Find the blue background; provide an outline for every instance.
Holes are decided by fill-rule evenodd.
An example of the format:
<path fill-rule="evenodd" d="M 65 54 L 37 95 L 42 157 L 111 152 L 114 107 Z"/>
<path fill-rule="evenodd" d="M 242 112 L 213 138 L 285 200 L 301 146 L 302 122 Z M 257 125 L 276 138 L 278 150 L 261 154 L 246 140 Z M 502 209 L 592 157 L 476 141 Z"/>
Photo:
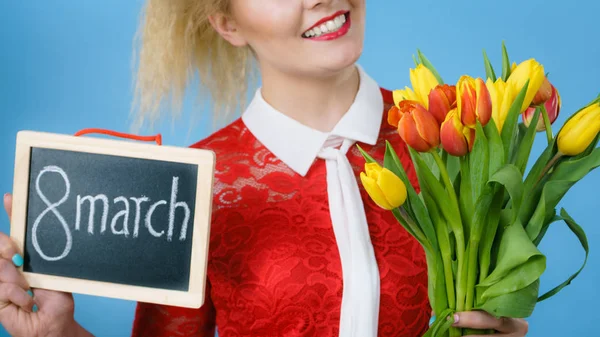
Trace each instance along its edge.
<path fill-rule="evenodd" d="M 17 131 L 24 129 L 71 134 L 83 128 L 97 127 L 128 132 L 130 103 L 132 98 L 131 45 L 142 4 L 142 0 L 17 1 L 1 0 L 0 5 L 0 147 L 0 193 L 12 191 L 15 138 Z M 463 73 L 483 77 L 482 48 L 486 50 L 499 73 L 501 40 L 505 40 L 512 60 L 520 61 L 534 56 L 543 64 L 563 97 L 563 111 L 554 127 L 555 131 L 573 111 L 600 93 L 600 47 L 595 39 L 599 31 L 596 21 L 600 2 L 592 0 L 564 1 L 548 0 L 460 1 L 385 1 L 368 1 L 367 27 L 365 51 L 360 62 L 382 86 L 392 89 L 409 85 L 408 69 L 413 66 L 412 56 L 418 47 L 429 57 L 448 82 L 453 82 Z M 592 251 L 587 267 L 573 283 L 554 298 L 539 304 L 529 321 L 531 325 L 529 336 L 591 336 L 595 324 L 595 304 L 600 302 L 597 285 L 600 268 L 597 251 L 600 241 L 600 228 L 596 225 L 600 203 L 596 197 L 600 179 L 600 172 L 594 171 L 574 187 L 561 203 L 586 229 Z M 76 319 L 96 336 L 128 336 L 132 325 L 134 302 L 76 295 Z M 548 259 L 548 268 L 542 279 L 543 291 L 561 282 L 578 268 L 584 256 L 579 244 L 562 224 L 556 224 L 549 232 L 541 246 Z M 183 119 L 172 123 L 168 119 L 155 131 L 163 134 L 165 144 L 186 146 L 210 134 L 212 125 L 207 118 L 191 126 L 186 123 L 193 112 L 199 110 L 192 96 L 187 96 Z M 544 144 L 544 134 L 539 134 L 533 153 L 538 154 Z M 0 217 L 0 230 L 8 233 L 9 227 L 6 217 Z M 0 328 L 0 336 L 7 333 Z"/>

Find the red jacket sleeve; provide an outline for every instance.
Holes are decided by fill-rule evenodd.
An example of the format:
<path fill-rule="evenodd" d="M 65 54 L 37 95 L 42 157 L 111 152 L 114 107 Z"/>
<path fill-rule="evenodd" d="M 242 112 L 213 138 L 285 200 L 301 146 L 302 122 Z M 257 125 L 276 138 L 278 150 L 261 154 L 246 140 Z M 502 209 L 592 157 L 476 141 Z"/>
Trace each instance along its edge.
<path fill-rule="evenodd" d="M 207 281 L 205 303 L 198 309 L 193 309 L 160 305 L 145 303 L 138 303 L 136 308 L 132 332 L 132 337 L 186 337 L 190 336 L 199 337 L 215 337 L 215 309 L 210 297 L 210 283 Z"/>

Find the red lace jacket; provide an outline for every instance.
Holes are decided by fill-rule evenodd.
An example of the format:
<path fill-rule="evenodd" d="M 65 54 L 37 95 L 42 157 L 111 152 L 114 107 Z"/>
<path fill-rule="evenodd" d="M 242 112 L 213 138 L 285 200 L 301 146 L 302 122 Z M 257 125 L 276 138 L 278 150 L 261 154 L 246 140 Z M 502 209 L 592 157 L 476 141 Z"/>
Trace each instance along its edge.
<path fill-rule="evenodd" d="M 214 206 L 209 252 L 207 298 L 200 310 L 139 303 L 134 318 L 133 333 L 134 337 L 171 336 L 214 336 L 217 326 L 219 337 L 260 336 L 304 336 L 337 337 L 342 293 L 342 272 L 328 208 L 325 161 L 316 160 L 305 178 L 299 176 L 266 149 L 245 127 L 242 120 L 238 120 L 191 147 L 214 150 L 217 158 L 214 191 Z M 427 277 L 425 257 L 421 247 L 397 222 L 391 213 L 381 209 L 373 203 L 359 183 L 365 205 L 369 228 L 381 277 L 379 336 L 421 336 L 427 328 L 431 310 L 427 296 Z M 382 162 L 386 140 L 391 141 L 415 186 L 417 182 L 407 149 L 394 128 L 386 123 L 388 113 L 384 113 L 379 140 L 375 146 L 360 144 L 372 156 Z M 354 146 L 347 154 L 357 176 L 364 169 L 364 159 Z M 387 110 L 392 102 L 391 92 L 382 90 Z"/>

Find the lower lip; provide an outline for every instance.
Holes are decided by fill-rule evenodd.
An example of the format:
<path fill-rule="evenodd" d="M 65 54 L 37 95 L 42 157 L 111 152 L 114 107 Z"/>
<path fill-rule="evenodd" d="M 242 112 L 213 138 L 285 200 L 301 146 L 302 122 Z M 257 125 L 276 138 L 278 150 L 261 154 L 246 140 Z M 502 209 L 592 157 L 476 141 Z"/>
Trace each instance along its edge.
<path fill-rule="evenodd" d="M 338 30 L 334 32 L 325 34 L 318 37 L 305 38 L 308 40 L 319 41 L 329 41 L 337 39 L 345 35 L 349 32 L 351 26 L 351 22 L 350 15 L 347 15 L 347 17 L 346 21 L 342 27 Z"/>

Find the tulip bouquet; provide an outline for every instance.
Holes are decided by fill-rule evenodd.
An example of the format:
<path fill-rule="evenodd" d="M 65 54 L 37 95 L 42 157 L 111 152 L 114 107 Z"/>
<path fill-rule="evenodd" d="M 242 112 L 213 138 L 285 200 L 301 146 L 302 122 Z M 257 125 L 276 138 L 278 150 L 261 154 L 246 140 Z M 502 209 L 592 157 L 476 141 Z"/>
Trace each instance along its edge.
<path fill-rule="evenodd" d="M 419 186 L 413 187 L 397 155 L 388 141 L 383 163 L 379 163 L 360 149 L 366 161 L 360 180 L 371 198 L 380 206 L 393 212 L 398 221 L 424 248 L 427 260 L 429 281 L 428 294 L 436 318 L 425 336 L 456 336 L 491 333 L 487 331 L 465 331 L 451 327 L 453 314 L 458 311 L 483 310 L 497 317 L 525 318 L 531 315 L 537 303 L 554 295 L 571 282 L 586 265 L 588 246 L 585 232 L 564 209 L 557 211 L 556 206 L 574 184 L 600 165 L 600 148 L 596 148 L 600 130 L 600 96 L 574 113 L 554 136 L 551 126 L 561 110 L 561 101 L 558 91 L 549 81 L 542 65 L 533 58 L 511 66 L 504 43 L 502 49 L 502 74 L 498 77 L 484 51 L 485 79 L 463 76 L 453 85 L 446 84 L 428 59 L 420 51 L 409 74 L 412 87 L 393 91 L 395 105 L 388 111 L 388 122 L 397 128 L 401 138 L 408 145 Z M 587 254 L 581 269 L 560 285 L 540 296 L 540 278 L 546 267 L 546 258 L 538 247 L 551 223 L 563 220 L 577 237 Z M 548 145 L 539 156 L 532 156 L 532 145 L 537 132 L 545 132 Z"/>

